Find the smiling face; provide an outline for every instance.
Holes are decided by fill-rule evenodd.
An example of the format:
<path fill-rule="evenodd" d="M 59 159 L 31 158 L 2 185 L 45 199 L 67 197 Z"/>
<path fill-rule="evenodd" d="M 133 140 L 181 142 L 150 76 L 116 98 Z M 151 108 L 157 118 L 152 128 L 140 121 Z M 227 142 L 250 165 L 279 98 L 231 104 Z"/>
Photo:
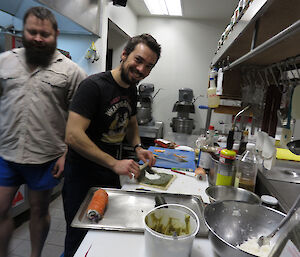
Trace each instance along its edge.
<path fill-rule="evenodd" d="M 29 64 L 36 65 L 46 66 L 49 64 L 53 54 L 56 48 L 56 41 L 58 33 L 53 27 L 51 23 L 48 19 L 40 19 L 35 16 L 31 14 L 28 17 L 24 26 L 23 40 L 23 44 L 26 50 L 26 59 Z"/>
<path fill-rule="evenodd" d="M 138 43 L 135 48 L 128 56 L 124 50 L 121 57 L 122 61 L 120 69 L 121 69 L 121 77 L 122 81 L 129 85 L 135 85 L 143 79 L 149 75 L 152 69 L 155 65 L 158 59 L 156 53 L 151 50 L 148 46 L 142 43 Z"/>

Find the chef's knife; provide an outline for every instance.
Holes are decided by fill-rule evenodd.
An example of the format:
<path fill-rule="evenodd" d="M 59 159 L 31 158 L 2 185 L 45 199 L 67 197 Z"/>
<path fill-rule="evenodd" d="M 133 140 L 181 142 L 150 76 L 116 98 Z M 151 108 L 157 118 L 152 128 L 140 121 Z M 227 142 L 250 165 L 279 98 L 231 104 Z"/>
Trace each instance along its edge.
<path fill-rule="evenodd" d="M 164 157 L 157 155 L 154 154 L 154 156 L 158 159 L 159 159 L 171 162 L 176 163 L 180 163 L 178 161 Z"/>

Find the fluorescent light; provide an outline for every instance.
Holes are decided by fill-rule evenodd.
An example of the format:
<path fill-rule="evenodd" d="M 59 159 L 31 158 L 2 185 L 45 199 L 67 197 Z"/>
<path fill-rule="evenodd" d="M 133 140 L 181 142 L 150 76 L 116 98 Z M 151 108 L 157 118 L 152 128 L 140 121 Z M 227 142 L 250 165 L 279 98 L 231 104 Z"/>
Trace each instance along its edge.
<path fill-rule="evenodd" d="M 145 3 L 150 13 L 156 15 L 169 15 L 182 16 L 181 1 L 182 0 L 144 0 Z"/>
<path fill-rule="evenodd" d="M 167 7 L 169 15 L 179 16 L 183 16 L 182 15 L 181 0 L 165 0 Z"/>
<path fill-rule="evenodd" d="M 150 13 L 156 15 L 168 15 L 168 13 L 164 0 L 144 0 L 145 3 Z"/>

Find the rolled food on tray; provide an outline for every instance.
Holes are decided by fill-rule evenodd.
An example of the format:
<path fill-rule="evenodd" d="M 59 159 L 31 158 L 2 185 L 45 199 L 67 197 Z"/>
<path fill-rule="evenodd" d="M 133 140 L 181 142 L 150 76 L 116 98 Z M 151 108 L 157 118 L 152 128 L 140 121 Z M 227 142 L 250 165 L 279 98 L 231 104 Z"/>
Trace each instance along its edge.
<path fill-rule="evenodd" d="M 108 202 L 108 196 L 107 192 L 103 189 L 102 190 L 101 188 L 96 191 L 95 191 L 93 196 L 88 206 L 87 211 L 87 218 L 91 220 L 97 222 L 101 219 L 102 219 L 105 211 L 106 206 Z"/>

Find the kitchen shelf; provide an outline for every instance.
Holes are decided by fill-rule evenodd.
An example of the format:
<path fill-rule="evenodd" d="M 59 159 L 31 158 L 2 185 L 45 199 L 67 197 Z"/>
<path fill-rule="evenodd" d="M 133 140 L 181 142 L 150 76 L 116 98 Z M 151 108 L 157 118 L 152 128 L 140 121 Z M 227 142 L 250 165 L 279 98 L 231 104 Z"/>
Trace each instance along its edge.
<path fill-rule="evenodd" d="M 300 39 L 300 25 L 299 21 L 300 15 L 300 0 L 294 0 L 287 1 L 277 0 L 254 0 L 228 36 L 228 37 L 214 57 L 211 64 L 213 66 L 222 66 L 222 62 L 229 60 L 229 65 L 224 70 L 243 64 L 259 66 L 267 66 L 284 60 L 288 58 L 294 57 L 300 54 L 300 49 L 299 45 Z"/>

